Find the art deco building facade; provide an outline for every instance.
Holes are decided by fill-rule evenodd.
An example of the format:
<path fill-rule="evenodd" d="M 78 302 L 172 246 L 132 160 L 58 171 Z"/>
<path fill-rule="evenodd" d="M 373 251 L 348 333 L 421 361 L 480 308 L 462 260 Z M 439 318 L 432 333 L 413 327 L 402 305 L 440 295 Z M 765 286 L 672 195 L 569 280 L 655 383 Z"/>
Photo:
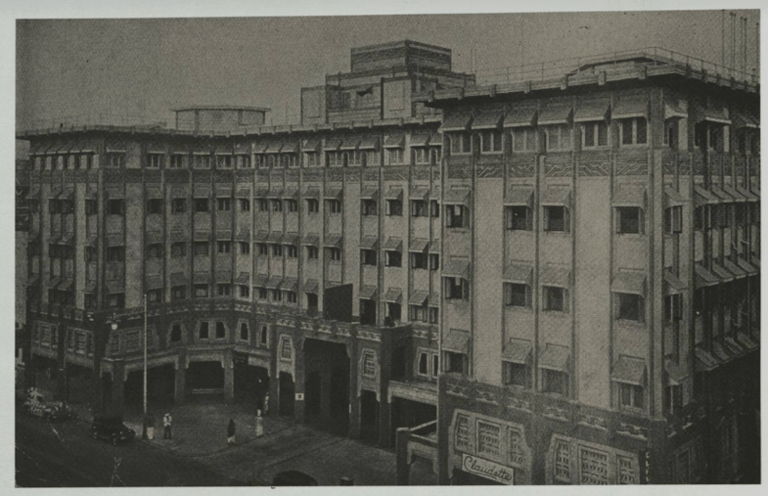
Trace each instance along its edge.
<path fill-rule="evenodd" d="M 67 397 L 77 380 L 93 395 L 69 400 L 91 401 L 95 408 L 117 409 L 140 402 L 143 364 L 142 317 L 143 295 L 147 295 L 150 403 L 209 393 L 223 394 L 227 399 L 253 397 L 273 413 L 336 426 L 342 432 L 391 445 L 395 428 L 435 419 L 436 389 L 433 365 L 423 368 L 418 355 L 437 356 L 437 330 L 440 302 L 440 159 L 439 111 L 411 103 L 411 92 L 473 83 L 474 77 L 451 72 L 450 50 L 407 41 L 352 50 L 352 73 L 328 76 L 327 85 L 302 91 L 302 125 L 263 126 L 266 109 L 222 107 L 177 110 L 176 128 L 92 126 L 23 132 L 17 138 L 31 141 L 28 200 L 31 210 L 28 302 L 33 334 L 31 380 L 55 380 L 61 397 Z"/>
<path fill-rule="evenodd" d="M 398 433 L 399 481 L 406 484 L 410 464 L 429 459 L 440 483 L 573 484 L 692 483 L 759 480 L 759 256 L 759 84 L 752 79 L 729 78 L 660 50 L 621 55 L 583 65 L 569 74 L 498 85 L 436 91 L 415 98 L 443 111 L 444 159 L 442 179 L 442 292 L 440 349 L 442 358 L 437 423 Z"/>

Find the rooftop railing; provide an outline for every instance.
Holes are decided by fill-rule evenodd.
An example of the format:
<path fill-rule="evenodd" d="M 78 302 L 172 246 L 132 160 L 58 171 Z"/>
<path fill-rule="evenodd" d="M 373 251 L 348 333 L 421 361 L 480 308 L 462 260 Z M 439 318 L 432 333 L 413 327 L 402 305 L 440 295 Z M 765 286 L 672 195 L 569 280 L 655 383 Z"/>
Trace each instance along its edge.
<path fill-rule="evenodd" d="M 750 72 L 746 72 L 673 51 L 658 47 L 646 47 L 637 49 L 607 53 L 584 57 L 569 58 L 532 64 L 495 68 L 478 71 L 477 76 L 478 85 L 488 85 L 554 79 L 567 75 L 576 75 L 596 65 L 607 66 L 611 64 L 616 65 L 628 63 L 641 64 L 650 66 L 663 65 L 673 65 L 719 75 L 724 78 L 757 85 L 760 81 L 755 69 Z"/>

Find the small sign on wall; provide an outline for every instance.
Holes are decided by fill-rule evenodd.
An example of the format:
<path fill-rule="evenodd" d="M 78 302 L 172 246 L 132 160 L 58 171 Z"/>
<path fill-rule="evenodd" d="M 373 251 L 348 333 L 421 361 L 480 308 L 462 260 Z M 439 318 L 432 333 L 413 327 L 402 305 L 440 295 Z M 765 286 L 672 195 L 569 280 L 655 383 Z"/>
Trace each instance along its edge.
<path fill-rule="evenodd" d="M 304 394 L 302 393 L 295 393 L 295 400 L 298 401 L 303 401 L 304 399 Z"/>
<path fill-rule="evenodd" d="M 471 473 L 500 483 L 510 485 L 514 483 L 514 468 L 504 466 L 494 462 L 470 455 L 464 454 L 462 458 L 462 467 L 465 472 Z"/>

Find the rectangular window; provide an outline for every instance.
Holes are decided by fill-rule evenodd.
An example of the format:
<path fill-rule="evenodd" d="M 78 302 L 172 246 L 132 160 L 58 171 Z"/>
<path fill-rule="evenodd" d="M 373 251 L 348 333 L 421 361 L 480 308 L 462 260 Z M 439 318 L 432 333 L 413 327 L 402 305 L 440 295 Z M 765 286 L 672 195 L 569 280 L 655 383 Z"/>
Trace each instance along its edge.
<path fill-rule="evenodd" d="M 591 148 L 604 147 L 608 146 L 608 127 L 606 121 L 600 121 L 596 122 L 590 122 L 582 124 L 582 147 L 586 149 Z"/>
<path fill-rule="evenodd" d="M 285 201 L 285 205 L 288 212 L 298 212 L 298 201 L 293 199 L 288 199 L 286 200 Z"/>
<path fill-rule="evenodd" d="M 97 253 L 98 253 L 96 248 L 92 246 L 87 246 L 86 245 L 84 254 L 85 258 L 85 261 L 96 261 L 97 259 Z"/>
<path fill-rule="evenodd" d="M 464 279 L 456 277 L 445 277 L 445 299 L 450 300 L 469 300 L 469 283 Z"/>
<path fill-rule="evenodd" d="M 151 244 L 147 246 L 147 250 L 146 254 L 147 258 L 151 259 L 162 258 L 163 254 L 163 245 L 159 243 L 154 243 L 156 244 Z"/>
<path fill-rule="evenodd" d="M 326 202 L 326 207 L 329 213 L 334 214 L 342 213 L 341 212 L 341 201 L 339 200 L 331 199 L 327 199 Z"/>
<path fill-rule="evenodd" d="M 240 198 L 242 199 L 238 199 L 239 207 L 240 205 L 240 210 L 243 212 L 250 212 L 251 208 L 251 203 L 250 199 Z"/>
<path fill-rule="evenodd" d="M 114 215 L 123 216 L 125 213 L 125 200 L 119 199 L 107 200 L 107 215 Z"/>
<path fill-rule="evenodd" d="M 647 142 L 647 122 L 645 118 L 633 118 L 631 119 L 621 119 L 619 128 L 621 136 L 620 137 L 620 142 L 622 146 L 646 144 Z"/>
<path fill-rule="evenodd" d="M 271 201 L 272 205 L 272 211 L 275 212 L 282 212 L 283 210 L 283 204 L 282 200 L 278 199 L 274 199 Z"/>
<path fill-rule="evenodd" d="M 209 295 L 209 287 L 207 283 L 202 283 L 204 284 L 195 284 L 194 287 L 194 297 L 197 298 L 207 298 Z"/>
<path fill-rule="evenodd" d="M 147 299 L 149 303 L 158 303 L 162 302 L 162 290 L 160 289 L 154 289 L 150 290 L 147 290 Z"/>
<path fill-rule="evenodd" d="M 239 285 L 239 297 L 242 298 L 246 298 L 244 299 L 250 298 L 250 286 L 244 285 Z"/>
<path fill-rule="evenodd" d="M 489 131 L 484 131 L 480 134 L 481 140 L 481 153 L 485 154 L 494 153 L 501 153 L 502 149 L 502 132 L 497 130 L 491 130 Z"/>
<path fill-rule="evenodd" d="M 677 119 L 669 119 L 665 121 L 664 132 L 664 145 L 669 147 L 674 150 L 678 149 L 678 124 Z"/>
<path fill-rule="evenodd" d="M 429 323 L 432 324 L 436 324 L 438 323 L 439 315 L 439 308 L 437 307 L 429 307 Z"/>
<path fill-rule="evenodd" d="M 411 321 L 422 322 L 427 322 L 427 310 L 425 307 L 417 305 L 409 305 L 409 317 Z"/>
<path fill-rule="evenodd" d="M 186 299 L 186 286 L 173 286 L 171 292 L 172 299 L 173 301 L 182 300 Z"/>
<path fill-rule="evenodd" d="M 298 247 L 295 245 L 285 245 L 287 258 L 298 258 Z"/>
<path fill-rule="evenodd" d="M 361 200 L 361 215 L 377 215 L 377 204 L 376 200 L 369 199 Z"/>
<path fill-rule="evenodd" d="M 445 352 L 445 372 L 449 373 L 466 374 L 466 355 L 464 354 L 452 352 Z"/>
<path fill-rule="evenodd" d="M 554 126 L 548 126 L 545 128 L 546 144 L 546 151 L 570 151 L 572 147 L 571 142 L 571 128 L 567 125 L 556 125 Z"/>
<path fill-rule="evenodd" d="M 668 234 L 682 233 L 682 206 L 672 206 L 664 210 L 664 232 Z"/>
<path fill-rule="evenodd" d="M 114 247 L 108 247 L 106 254 L 106 262 L 123 262 L 125 258 L 125 247 L 119 246 Z"/>
<path fill-rule="evenodd" d="M 391 148 L 387 150 L 388 164 L 401 164 L 405 163 L 404 157 L 405 158 L 403 149 L 399 148 Z"/>
<path fill-rule="evenodd" d="M 436 271 L 440 270 L 439 255 L 440 254 L 432 253 L 430 254 L 429 255 L 429 262 L 430 270 L 432 271 Z"/>
<path fill-rule="evenodd" d="M 230 155 L 219 155 L 215 158 L 217 158 L 217 169 L 231 169 L 233 164 L 232 159 L 234 158 Z"/>
<path fill-rule="evenodd" d="M 428 148 L 419 146 L 421 147 L 412 147 L 414 159 L 414 163 L 419 165 L 428 164 L 430 163 L 430 157 Z"/>
<path fill-rule="evenodd" d="M 209 212 L 209 200 L 206 198 L 194 198 L 194 211 L 197 213 L 204 213 Z"/>
<path fill-rule="evenodd" d="M 200 323 L 198 335 L 199 339 L 208 339 L 209 337 L 209 325 L 208 321 L 201 321 Z"/>
<path fill-rule="evenodd" d="M 231 294 L 231 285 L 229 284 L 217 284 L 217 290 L 218 296 L 230 296 Z"/>
<path fill-rule="evenodd" d="M 402 254 L 398 251 L 385 251 L 385 267 L 402 267 Z"/>
<path fill-rule="evenodd" d="M 195 169 L 209 169 L 211 165 L 211 155 L 197 155 L 194 157 L 195 161 Z"/>
<path fill-rule="evenodd" d="M 617 223 L 617 234 L 639 234 L 643 232 L 643 220 L 642 209 L 638 207 L 616 207 Z"/>
<path fill-rule="evenodd" d="M 319 212 L 319 201 L 316 199 L 306 199 L 307 210 L 310 214 Z"/>
<path fill-rule="evenodd" d="M 245 322 L 241 322 L 240 325 L 240 330 L 239 339 L 243 341 L 248 341 L 249 339 L 249 333 L 248 324 Z"/>
<path fill-rule="evenodd" d="M 259 289 L 258 287 L 258 298 L 261 300 L 267 300 L 268 298 L 268 290 L 265 288 L 260 287 Z"/>
<path fill-rule="evenodd" d="M 452 155 L 456 155 L 471 154 L 471 135 L 467 133 L 456 133 L 450 135 L 450 150 Z"/>
<path fill-rule="evenodd" d="M 529 307 L 529 290 L 528 285 L 516 283 L 505 283 L 504 286 L 505 306 L 524 307 Z"/>
<path fill-rule="evenodd" d="M 286 301 L 290 304 L 295 304 L 297 301 L 297 293 L 293 291 L 286 291 Z"/>
<path fill-rule="evenodd" d="M 644 306 L 643 299 L 640 295 L 621 293 L 616 293 L 615 296 L 617 299 L 617 311 L 616 318 L 620 320 L 627 320 L 639 322 L 643 322 L 644 312 Z"/>
<path fill-rule="evenodd" d="M 568 291 L 564 288 L 549 286 L 543 286 L 544 309 L 545 311 L 568 312 Z"/>
<path fill-rule="evenodd" d="M 428 214 L 427 202 L 423 200 L 411 200 L 411 215 L 414 217 L 426 217 Z"/>
<path fill-rule="evenodd" d="M 269 327 L 266 325 L 262 325 L 261 328 L 259 340 L 261 345 L 267 345 L 268 343 Z"/>
<path fill-rule="evenodd" d="M 428 257 L 426 253 L 410 253 L 411 261 L 411 268 L 418 269 L 427 269 L 428 265 Z"/>
<path fill-rule="evenodd" d="M 282 257 L 283 252 L 282 245 L 278 244 L 273 244 L 272 247 L 272 256 L 275 257 Z"/>
<path fill-rule="evenodd" d="M 116 294 L 112 294 L 108 295 L 108 301 L 107 303 L 109 308 L 124 308 L 125 304 L 125 297 L 124 293 L 120 293 Z"/>
<path fill-rule="evenodd" d="M 546 393 L 552 393 L 564 395 L 567 395 L 568 389 L 568 377 L 565 372 L 546 369 L 542 369 L 542 391 Z"/>
<path fill-rule="evenodd" d="M 570 224 L 568 208 L 561 206 L 544 206 L 544 230 L 550 232 L 569 232 Z"/>
<path fill-rule="evenodd" d="M 669 294 L 664 297 L 663 317 L 665 321 L 670 322 L 682 319 L 683 309 L 682 310 L 683 303 L 682 294 Z"/>
<path fill-rule="evenodd" d="M 147 214 L 162 214 L 163 210 L 163 199 L 150 199 L 147 203 Z"/>
<path fill-rule="evenodd" d="M 477 420 L 477 450 L 479 454 L 489 455 L 495 457 L 500 455 L 500 427 L 498 424 Z"/>
<path fill-rule="evenodd" d="M 330 261 L 341 261 L 341 250 L 338 248 L 326 248 L 326 258 Z"/>
<path fill-rule="evenodd" d="M 363 265 L 376 266 L 377 264 L 377 255 L 375 250 L 361 249 L 361 262 Z"/>
<path fill-rule="evenodd" d="M 282 300 L 282 293 L 279 289 L 276 289 L 272 290 L 272 301 L 277 302 L 283 301 Z"/>
<path fill-rule="evenodd" d="M 194 248 L 194 256 L 209 256 L 209 243 L 206 241 L 196 241 L 193 246 Z"/>
<path fill-rule="evenodd" d="M 259 256 L 264 256 L 264 257 L 268 256 L 268 245 L 265 243 L 257 243 L 258 253 Z"/>
<path fill-rule="evenodd" d="M 183 214 L 186 210 L 186 199 L 182 198 L 172 199 L 171 205 L 172 213 L 177 214 Z"/>
<path fill-rule="evenodd" d="M 124 153 L 108 152 L 106 154 L 106 167 L 124 167 L 125 154 Z"/>
<path fill-rule="evenodd" d="M 151 168 L 158 169 L 162 167 L 163 160 L 164 156 L 163 154 L 150 153 L 147 157 L 148 158 L 147 163 L 147 168 Z"/>
<path fill-rule="evenodd" d="M 310 260 L 318 259 L 319 255 L 319 249 L 315 246 L 308 246 L 307 245 L 306 250 L 307 259 Z"/>
<path fill-rule="evenodd" d="M 226 254 L 231 252 L 231 242 L 229 241 L 218 241 L 218 253 L 221 254 Z"/>
<path fill-rule="evenodd" d="M 172 342 L 180 342 L 182 339 L 182 329 L 181 324 L 175 323 L 172 326 L 172 328 L 170 338 L 171 343 Z"/>
<path fill-rule="evenodd" d="M 386 205 L 387 203 L 387 216 L 402 216 L 403 205 L 401 200 L 393 199 L 391 200 L 387 200 Z"/>
<path fill-rule="evenodd" d="M 512 206 L 507 208 L 507 228 L 510 230 L 532 230 L 532 216 L 531 209 L 525 206 Z"/>
<path fill-rule="evenodd" d="M 98 205 L 96 200 L 85 200 L 85 214 L 88 215 L 96 215 L 98 212 Z"/>
<path fill-rule="evenodd" d="M 231 199 L 229 198 L 217 198 L 217 210 L 220 211 L 230 211 L 231 209 Z"/>
<path fill-rule="evenodd" d="M 435 218 L 439 218 L 440 214 L 440 205 L 438 200 L 430 200 L 430 213 L 431 217 Z"/>
<path fill-rule="evenodd" d="M 530 387 L 529 376 L 529 367 L 525 364 L 507 362 L 503 363 L 504 384 L 518 386 L 528 388 Z"/>
<path fill-rule="evenodd" d="M 239 247 L 241 256 L 242 255 L 246 255 L 250 254 L 250 243 L 248 242 L 240 242 L 238 243 Z"/>
<path fill-rule="evenodd" d="M 628 384 L 619 384 L 619 399 L 621 408 L 640 409 L 644 409 L 644 388 L 640 386 Z"/>
<path fill-rule="evenodd" d="M 216 322 L 215 337 L 217 339 L 224 339 L 226 336 L 226 329 L 224 323 L 225 322 L 219 321 Z"/>
<path fill-rule="evenodd" d="M 513 152 L 535 152 L 536 148 L 536 130 L 532 127 L 523 127 L 514 129 L 512 133 L 511 133 L 513 141 Z"/>
<path fill-rule="evenodd" d="M 269 203 L 267 199 L 260 199 L 258 200 L 259 206 L 259 211 L 262 212 L 268 212 L 269 210 Z"/>
<path fill-rule="evenodd" d="M 446 228 L 465 228 L 469 227 L 469 213 L 468 208 L 462 205 L 446 205 Z"/>
<path fill-rule="evenodd" d="M 312 167 L 320 165 L 319 156 L 318 152 L 304 152 L 304 164 L 309 167 Z"/>
<path fill-rule="evenodd" d="M 170 164 L 170 168 L 177 169 L 185 168 L 185 156 L 180 154 L 175 154 L 171 156 Z"/>

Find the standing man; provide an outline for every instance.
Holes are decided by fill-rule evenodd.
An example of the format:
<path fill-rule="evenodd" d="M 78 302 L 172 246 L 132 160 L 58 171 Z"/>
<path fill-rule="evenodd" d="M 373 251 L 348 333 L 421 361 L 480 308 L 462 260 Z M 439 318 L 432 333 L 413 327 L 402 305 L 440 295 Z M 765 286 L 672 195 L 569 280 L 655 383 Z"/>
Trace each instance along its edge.
<path fill-rule="evenodd" d="M 164 434 L 164 439 L 172 439 L 172 429 L 171 431 L 172 419 L 170 413 L 166 413 L 163 418 Z"/>

